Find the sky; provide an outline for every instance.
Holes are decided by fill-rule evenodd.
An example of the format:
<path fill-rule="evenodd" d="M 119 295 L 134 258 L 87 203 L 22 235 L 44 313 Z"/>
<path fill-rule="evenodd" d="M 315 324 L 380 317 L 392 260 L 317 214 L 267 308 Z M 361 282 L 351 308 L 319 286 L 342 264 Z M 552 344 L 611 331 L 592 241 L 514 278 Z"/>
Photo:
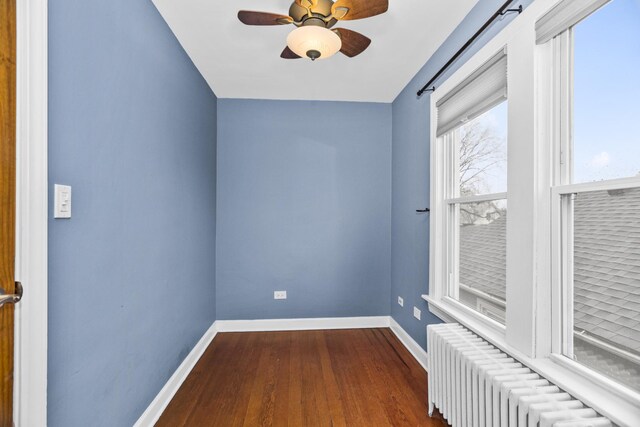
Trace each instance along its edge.
<path fill-rule="evenodd" d="M 580 23 L 575 27 L 574 120 L 574 182 L 586 182 L 640 175 L 640 0 L 612 0 L 610 3 Z"/>
<path fill-rule="evenodd" d="M 481 194 L 507 192 L 507 166 L 506 162 L 507 156 L 507 116 L 508 102 L 504 101 L 471 121 L 464 126 L 471 126 L 475 123 L 479 122 L 491 129 L 493 133 L 500 141 L 499 148 L 503 151 L 504 163 L 490 168 L 482 175 L 486 188 Z M 482 167 L 483 162 L 473 162 Z"/>

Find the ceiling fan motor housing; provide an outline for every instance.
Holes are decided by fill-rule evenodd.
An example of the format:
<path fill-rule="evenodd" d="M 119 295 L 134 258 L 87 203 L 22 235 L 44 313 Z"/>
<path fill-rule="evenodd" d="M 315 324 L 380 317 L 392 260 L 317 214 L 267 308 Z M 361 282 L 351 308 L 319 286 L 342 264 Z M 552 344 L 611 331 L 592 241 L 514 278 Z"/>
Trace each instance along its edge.
<path fill-rule="evenodd" d="M 332 13 L 332 7 L 334 3 L 332 0 L 317 0 L 316 4 L 311 6 L 310 10 L 313 15 L 321 20 L 326 17 L 330 16 Z M 306 8 L 301 6 L 297 2 L 293 2 L 291 6 L 289 11 L 289 15 L 297 22 L 309 20 L 308 13 Z"/>
<path fill-rule="evenodd" d="M 301 26 L 312 26 L 327 27 L 327 25 L 323 19 L 315 17 L 310 17 L 312 18 L 306 18 L 302 24 Z"/>

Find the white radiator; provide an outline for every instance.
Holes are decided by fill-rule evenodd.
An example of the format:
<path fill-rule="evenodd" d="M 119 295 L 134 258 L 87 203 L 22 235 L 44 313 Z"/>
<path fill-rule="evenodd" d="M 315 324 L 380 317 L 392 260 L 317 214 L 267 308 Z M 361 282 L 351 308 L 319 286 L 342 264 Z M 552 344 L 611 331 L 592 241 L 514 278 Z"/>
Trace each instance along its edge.
<path fill-rule="evenodd" d="M 612 427 L 612 423 L 531 370 L 460 325 L 450 324 L 429 325 L 427 329 L 429 369 L 428 381 L 429 399 L 429 415 L 436 406 L 448 422 L 455 427 Z"/>

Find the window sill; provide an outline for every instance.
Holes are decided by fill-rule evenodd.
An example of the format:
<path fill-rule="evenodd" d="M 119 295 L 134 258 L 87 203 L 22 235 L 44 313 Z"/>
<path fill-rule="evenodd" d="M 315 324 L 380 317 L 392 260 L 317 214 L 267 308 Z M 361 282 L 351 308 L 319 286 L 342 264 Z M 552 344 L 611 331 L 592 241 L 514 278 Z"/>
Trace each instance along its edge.
<path fill-rule="evenodd" d="M 640 393 L 620 385 L 612 380 L 560 355 L 553 354 L 549 357 L 541 358 L 531 358 L 508 345 L 505 340 L 504 326 L 478 315 L 461 304 L 448 298 L 437 299 L 423 294 L 422 298 L 428 302 L 430 312 L 447 322 L 458 322 L 483 338 L 502 351 L 508 354 L 539 374 L 622 427 L 637 425 L 640 418 Z"/>
<path fill-rule="evenodd" d="M 460 323 L 466 326 L 490 341 L 494 341 L 505 342 L 505 326 L 475 311 L 461 303 L 451 298 L 447 297 L 435 299 L 427 295 L 422 295 L 422 298 L 426 300 L 429 304 L 429 310 L 435 315 L 448 322 L 455 322 Z M 481 330 L 476 332 L 476 328 Z"/>

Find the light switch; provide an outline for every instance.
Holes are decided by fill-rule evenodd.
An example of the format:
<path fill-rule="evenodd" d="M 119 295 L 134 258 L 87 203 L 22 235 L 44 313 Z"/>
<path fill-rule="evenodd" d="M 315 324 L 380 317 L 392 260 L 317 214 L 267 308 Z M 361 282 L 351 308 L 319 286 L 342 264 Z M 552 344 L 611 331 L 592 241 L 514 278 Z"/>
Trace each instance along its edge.
<path fill-rule="evenodd" d="M 71 218 L 71 199 L 72 191 L 71 186 L 62 185 L 54 184 L 54 218 Z"/>

